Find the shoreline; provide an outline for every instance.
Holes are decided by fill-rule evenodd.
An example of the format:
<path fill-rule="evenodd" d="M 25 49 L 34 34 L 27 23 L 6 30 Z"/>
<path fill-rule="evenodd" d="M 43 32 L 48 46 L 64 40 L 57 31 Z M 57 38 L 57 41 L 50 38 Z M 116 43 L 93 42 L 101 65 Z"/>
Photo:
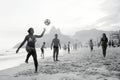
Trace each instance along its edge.
<path fill-rule="evenodd" d="M 26 57 L 27 53 L 25 50 L 26 49 L 21 49 L 19 53 L 17 55 L 15 52 L 16 49 L 12 49 L 12 50 L 7 52 L 7 53 L 4 54 L 4 56 L 0 56 L 0 64 L 3 66 L 0 66 L 0 71 L 10 68 L 19 66 L 20 65 L 25 63 L 25 61 L 24 61 Z M 52 52 L 48 47 L 45 51 L 45 58 L 48 58 L 52 56 L 54 54 Z M 41 53 L 41 52 L 39 48 L 36 48 L 38 57 L 37 56 L 38 60 L 42 60 L 41 55 L 40 57 Z M 33 60 L 31 56 L 29 60 L 30 63 L 34 61 Z M 63 54 L 61 54 L 65 52 L 62 50 L 60 50 L 60 55 L 64 55 Z"/>

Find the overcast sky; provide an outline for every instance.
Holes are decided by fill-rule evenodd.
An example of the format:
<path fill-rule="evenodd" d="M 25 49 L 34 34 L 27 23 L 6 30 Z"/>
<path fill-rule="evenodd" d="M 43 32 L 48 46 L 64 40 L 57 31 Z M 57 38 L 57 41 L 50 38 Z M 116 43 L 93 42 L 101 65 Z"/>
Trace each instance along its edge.
<path fill-rule="evenodd" d="M 120 29 L 119 25 L 120 15 L 120 0 L 0 0 L 0 43 L 0 49 L 5 48 L 10 48 L 14 46 L 17 43 L 23 40 L 26 34 L 27 34 L 27 30 L 29 27 L 33 27 L 35 30 L 35 34 L 37 34 L 41 33 L 42 30 L 45 26 L 47 30 L 48 33 L 52 26 L 54 26 L 61 29 L 62 33 L 69 35 L 73 35 L 76 31 L 95 28 L 97 29 L 110 30 L 116 30 Z M 46 26 L 43 23 L 46 18 L 47 20 L 47 18 L 51 20 L 51 24 L 50 26 Z"/>

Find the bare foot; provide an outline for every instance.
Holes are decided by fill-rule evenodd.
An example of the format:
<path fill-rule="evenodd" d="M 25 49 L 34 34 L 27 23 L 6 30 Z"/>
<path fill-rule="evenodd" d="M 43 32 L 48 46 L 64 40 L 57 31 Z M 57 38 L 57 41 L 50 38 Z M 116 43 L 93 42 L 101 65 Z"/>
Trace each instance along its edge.
<path fill-rule="evenodd" d="M 28 63 L 28 61 L 25 61 L 25 63 Z"/>

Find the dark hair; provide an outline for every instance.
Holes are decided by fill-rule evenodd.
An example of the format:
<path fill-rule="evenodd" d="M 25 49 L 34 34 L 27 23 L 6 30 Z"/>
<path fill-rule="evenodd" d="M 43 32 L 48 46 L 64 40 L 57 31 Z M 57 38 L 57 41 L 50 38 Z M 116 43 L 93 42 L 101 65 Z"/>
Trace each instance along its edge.
<path fill-rule="evenodd" d="M 92 41 L 92 39 L 89 40 Z"/>
<path fill-rule="evenodd" d="M 30 33 L 31 29 L 32 30 L 34 29 L 32 27 L 28 29 L 28 33 Z"/>
<path fill-rule="evenodd" d="M 58 36 L 58 34 L 55 34 L 55 36 Z"/>
<path fill-rule="evenodd" d="M 45 42 L 42 43 L 45 44 Z"/>
<path fill-rule="evenodd" d="M 103 34 L 103 35 L 106 39 L 106 34 L 104 33 Z"/>

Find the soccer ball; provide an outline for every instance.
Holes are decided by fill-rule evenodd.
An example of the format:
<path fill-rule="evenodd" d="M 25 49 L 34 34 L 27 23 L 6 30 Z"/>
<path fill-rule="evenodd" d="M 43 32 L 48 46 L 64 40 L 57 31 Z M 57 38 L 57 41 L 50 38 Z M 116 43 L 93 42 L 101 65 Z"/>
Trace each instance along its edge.
<path fill-rule="evenodd" d="M 44 24 L 48 26 L 49 24 L 50 26 L 50 22 L 51 23 L 49 19 L 46 19 L 44 22 Z"/>

